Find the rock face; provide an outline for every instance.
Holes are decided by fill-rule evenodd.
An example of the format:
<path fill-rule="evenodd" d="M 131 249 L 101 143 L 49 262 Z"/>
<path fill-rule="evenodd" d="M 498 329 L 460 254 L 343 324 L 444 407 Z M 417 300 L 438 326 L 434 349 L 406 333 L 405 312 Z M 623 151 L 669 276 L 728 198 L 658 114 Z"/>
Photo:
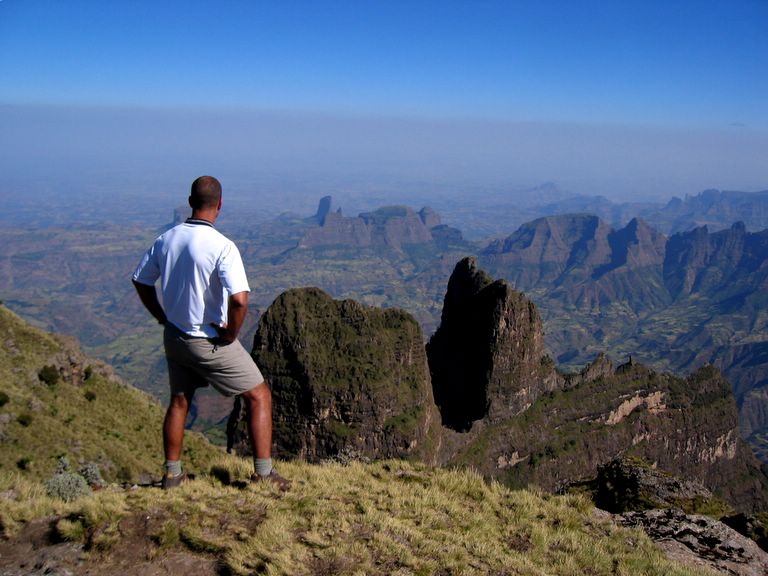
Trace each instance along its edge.
<path fill-rule="evenodd" d="M 330 213 L 332 201 L 332 196 L 326 196 L 320 199 L 317 211 L 315 217 L 318 223 L 324 224 L 326 216 Z"/>
<path fill-rule="evenodd" d="M 593 499 L 598 507 L 613 513 L 662 508 L 677 508 L 683 511 L 714 514 L 719 517 L 729 511 L 728 506 L 700 483 L 680 478 L 650 466 L 645 462 L 636 458 L 621 457 L 615 459 L 600 467 L 594 485 Z"/>
<path fill-rule="evenodd" d="M 688 515 L 679 510 L 667 509 L 627 513 L 620 517 L 619 523 L 628 527 L 640 527 L 662 548 L 669 557 L 689 565 L 693 564 L 710 568 L 722 573 L 743 576 L 763 576 L 768 573 L 768 554 L 759 548 L 756 543 L 720 522 L 705 516 L 695 515 Z"/>
<path fill-rule="evenodd" d="M 491 422 L 515 415 L 529 407 L 540 395 L 561 385 L 561 381 L 545 353 L 541 320 L 534 304 L 503 281 L 494 281 L 478 268 L 474 258 L 466 258 L 457 264 L 448 284 L 440 326 L 427 345 L 427 351 L 435 399 L 440 409 L 444 425 L 459 431 L 468 430 L 474 421 L 487 418 Z"/>
<path fill-rule="evenodd" d="M 263 315 L 254 340 L 253 356 L 270 384 L 274 400 L 274 439 L 277 457 L 303 457 L 313 462 L 349 450 L 371 458 L 417 457 L 427 461 L 433 461 L 439 432 L 439 420 L 432 397 L 421 330 L 411 315 L 399 310 L 367 307 L 351 300 L 335 301 L 317 288 L 292 289 L 279 296 Z M 237 429 L 235 447 L 238 452 L 248 451 L 243 423 Z"/>
<path fill-rule="evenodd" d="M 596 216 L 585 214 L 570 214 L 542 218 L 523 225 L 508 238 L 491 243 L 481 254 L 482 261 L 492 274 L 500 275 L 513 283 L 517 289 L 529 291 L 556 286 L 557 297 L 562 303 L 585 307 L 601 306 L 618 300 L 623 301 L 638 309 L 663 303 L 665 295 L 653 289 L 661 280 L 661 266 L 663 262 L 666 239 L 637 217 L 620 230 L 615 230 Z"/>
<path fill-rule="evenodd" d="M 763 312 L 768 305 L 768 231 L 749 232 L 742 222 L 713 234 L 704 226 L 666 238 L 636 218 L 617 231 L 593 216 L 577 214 L 542 218 L 521 226 L 513 235 L 490 244 L 480 256 L 481 264 L 490 274 L 507 279 L 518 289 L 529 293 L 536 302 L 548 328 L 547 342 L 558 362 L 575 369 L 603 350 L 618 358 L 634 353 L 649 364 L 685 374 L 711 362 L 723 371 L 730 380 L 741 412 L 741 432 L 764 462 L 768 462 L 768 319 Z M 696 203 L 715 206 L 725 194 L 705 193 Z"/>
<path fill-rule="evenodd" d="M 457 433 L 447 434 L 442 461 L 468 465 L 517 487 L 534 483 L 552 491 L 570 481 L 594 477 L 599 467 L 622 454 L 634 455 L 682 477 L 698 481 L 739 509 L 753 511 L 768 506 L 768 479 L 739 435 L 736 406 L 729 384 L 717 369 L 707 365 L 685 379 L 658 373 L 631 361 L 616 368 L 602 355 L 578 374 L 560 375 L 545 353 L 541 321 L 533 304 L 502 281 L 494 281 L 469 258 L 459 262 L 449 282 L 440 327 L 427 346 L 434 395 L 445 425 Z"/>
<path fill-rule="evenodd" d="M 457 263 L 447 289 L 441 325 L 425 349 L 419 327 L 410 315 L 398 310 L 369 308 L 353 301 L 335 301 L 317 288 L 286 291 L 265 311 L 255 338 L 253 355 L 273 388 L 276 455 L 318 460 L 348 451 L 372 458 L 414 457 L 442 464 L 467 465 L 512 486 L 538 485 L 551 491 L 575 481 L 593 479 L 600 468 L 616 457 L 630 455 L 706 487 L 738 510 L 750 513 L 768 507 L 768 479 L 738 434 L 736 406 L 728 383 L 712 365 L 700 369 L 685 379 L 655 372 L 631 360 L 615 369 L 606 356 L 599 356 L 578 374 L 561 374 L 546 354 L 541 321 L 533 304 L 503 281 L 494 281 L 470 257 Z M 243 424 L 238 425 L 240 452 L 246 446 Z"/>
<path fill-rule="evenodd" d="M 486 429 L 468 443 L 460 458 L 513 485 L 522 486 L 532 483 L 554 490 L 572 481 L 594 477 L 600 467 L 618 456 L 633 455 L 680 477 L 700 483 L 737 509 L 753 512 L 768 506 L 768 481 L 759 464 L 739 435 L 736 406 L 728 383 L 715 368 L 706 367 L 683 379 L 667 374 L 659 374 L 640 365 L 621 365 L 611 376 L 601 376 L 543 397 L 520 417 Z"/>
<path fill-rule="evenodd" d="M 426 207 L 417 213 L 413 209 L 403 206 L 384 207 L 372 212 L 362 213 L 357 217 L 345 217 L 338 213 L 323 210 L 322 201 L 318 213 L 323 212 L 323 217 L 320 221 L 320 226 L 309 229 L 299 243 L 298 248 L 314 248 L 324 246 L 369 247 L 386 246 L 399 250 L 402 245 L 427 243 L 433 240 L 431 229 L 440 224 L 440 218 L 435 212 Z"/>
<path fill-rule="evenodd" d="M 724 191 L 711 189 L 692 196 L 686 195 L 685 199 L 673 198 L 662 210 L 650 211 L 646 216 L 660 229 L 679 232 L 706 225 L 713 230 L 727 229 L 733 222 L 744 221 L 750 230 L 760 230 L 768 226 L 768 191 L 754 192 Z"/>
<path fill-rule="evenodd" d="M 668 255 L 664 263 L 664 275 L 665 285 L 675 299 L 697 292 L 707 292 L 724 289 L 736 283 L 765 280 L 768 275 L 763 265 L 768 249 L 768 231 L 757 233 L 748 233 L 743 222 L 737 222 L 730 229 L 710 234 L 706 226 L 672 236 L 668 243 Z"/>

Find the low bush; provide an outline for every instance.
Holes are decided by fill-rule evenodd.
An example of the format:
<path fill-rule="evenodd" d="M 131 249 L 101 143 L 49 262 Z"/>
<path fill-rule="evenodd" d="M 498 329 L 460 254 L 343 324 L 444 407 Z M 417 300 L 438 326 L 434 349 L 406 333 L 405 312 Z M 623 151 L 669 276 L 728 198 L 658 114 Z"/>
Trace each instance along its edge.
<path fill-rule="evenodd" d="M 59 382 L 60 376 L 58 369 L 52 365 L 45 365 L 38 373 L 38 377 L 40 381 L 45 383 L 49 386 L 53 386 Z"/>
<path fill-rule="evenodd" d="M 91 488 L 101 488 L 106 484 L 101 475 L 98 465 L 94 463 L 86 463 L 78 469 L 78 474 L 83 477 Z"/>
<path fill-rule="evenodd" d="M 54 475 L 45 483 L 46 491 L 49 496 L 55 498 L 60 498 L 66 502 L 70 502 L 77 499 L 85 496 L 89 496 L 92 492 L 85 478 L 80 475 L 69 472 L 62 472 Z"/>

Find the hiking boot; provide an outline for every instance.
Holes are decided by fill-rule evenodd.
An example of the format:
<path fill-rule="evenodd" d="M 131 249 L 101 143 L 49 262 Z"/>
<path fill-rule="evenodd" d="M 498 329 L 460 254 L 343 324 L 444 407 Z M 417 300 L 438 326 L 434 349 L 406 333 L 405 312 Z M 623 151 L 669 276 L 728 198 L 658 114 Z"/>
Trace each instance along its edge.
<path fill-rule="evenodd" d="M 273 468 L 269 474 L 265 476 L 262 476 L 255 473 L 251 475 L 251 481 L 255 483 L 258 482 L 270 482 L 276 486 L 281 492 L 285 492 L 289 490 L 291 486 L 291 481 L 283 477 Z"/>
<path fill-rule="evenodd" d="M 163 475 L 161 483 L 161 488 L 164 490 L 175 488 L 179 486 L 188 480 L 187 474 L 182 472 L 181 474 L 174 476 L 169 476 L 167 473 Z"/>

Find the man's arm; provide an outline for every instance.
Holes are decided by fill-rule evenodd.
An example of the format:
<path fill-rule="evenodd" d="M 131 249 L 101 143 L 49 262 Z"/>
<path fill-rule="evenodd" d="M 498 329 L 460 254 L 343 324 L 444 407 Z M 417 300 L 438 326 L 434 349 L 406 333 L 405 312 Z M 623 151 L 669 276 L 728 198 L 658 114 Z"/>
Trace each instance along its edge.
<path fill-rule="evenodd" d="M 237 338 L 238 334 L 246 316 L 247 310 L 248 291 L 243 291 L 230 296 L 228 300 L 228 314 L 226 326 L 215 326 L 220 337 L 228 342 L 234 342 Z"/>
<path fill-rule="evenodd" d="M 142 303 L 154 318 L 162 325 L 166 324 L 167 319 L 164 311 L 158 300 L 155 287 L 137 282 L 134 279 L 133 284 L 137 292 Z"/>

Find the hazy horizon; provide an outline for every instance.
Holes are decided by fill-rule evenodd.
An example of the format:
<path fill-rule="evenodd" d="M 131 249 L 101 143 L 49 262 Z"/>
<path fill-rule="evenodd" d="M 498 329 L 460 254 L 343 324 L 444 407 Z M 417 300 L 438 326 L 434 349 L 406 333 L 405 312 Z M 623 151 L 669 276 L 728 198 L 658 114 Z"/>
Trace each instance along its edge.
<path fill-rule="evenodd" d="M 232 201 L 266 201 L 265 210 L 278 211 L 310 206 L 327 193 L 347 203 L 366 195 L 396 202 L 433 203 L 442 199 L 482 205 L 500 199 L 511 200 L 524 191 L 551 182 L 566 195 L 601 195 L 613 201 L 663 201 L 712 189 L 755 191 L 768 189 L 768 133 L 734 126 L 720 131 L 565 123 L 516 122 L 487 119 L 437 119 L 276 112 L 25 106 L 0 106 L 4 136 L 0 141 L 0 166 L 5 183 L 0 193 L 10 205 L 16 200 L 33 201 L 59 195 L 86 196 L 107 204 L 111 195 L 100 196 L 101 188 L 128 198 L 133 196 L 183 199 L 191 179 L 206 172 L 219 177 Z"/>
<path fill-rule="evenodd" d="M 207 172 L 220 178 L 233 204 L 255 204 L 268 215 L 284 210 L 312 211 L 319 197 L 330 193 L 351 213 L 381 201 L 416 204 L 447 202 L 537 201 L 520 193 L 550 181 L 568 195 L 602 195 L 614 201 L 664 201 L 714 188 L 747 191 L 768 190 L 768 62 L 768 3 L 754 0 L 621 3 L 580 0 L 457 2 L 261 2 L 185 0 L 92 3 L 86 0 L 3 0 L 0 4 L 0 166 L 4 179 L 0 194 L 7 206 L 45 201 L 64 211 L 76 201 L 80 210 L 109 212 L 129 208 L 140 198 L 178 205 L 193 178 Z"/>

